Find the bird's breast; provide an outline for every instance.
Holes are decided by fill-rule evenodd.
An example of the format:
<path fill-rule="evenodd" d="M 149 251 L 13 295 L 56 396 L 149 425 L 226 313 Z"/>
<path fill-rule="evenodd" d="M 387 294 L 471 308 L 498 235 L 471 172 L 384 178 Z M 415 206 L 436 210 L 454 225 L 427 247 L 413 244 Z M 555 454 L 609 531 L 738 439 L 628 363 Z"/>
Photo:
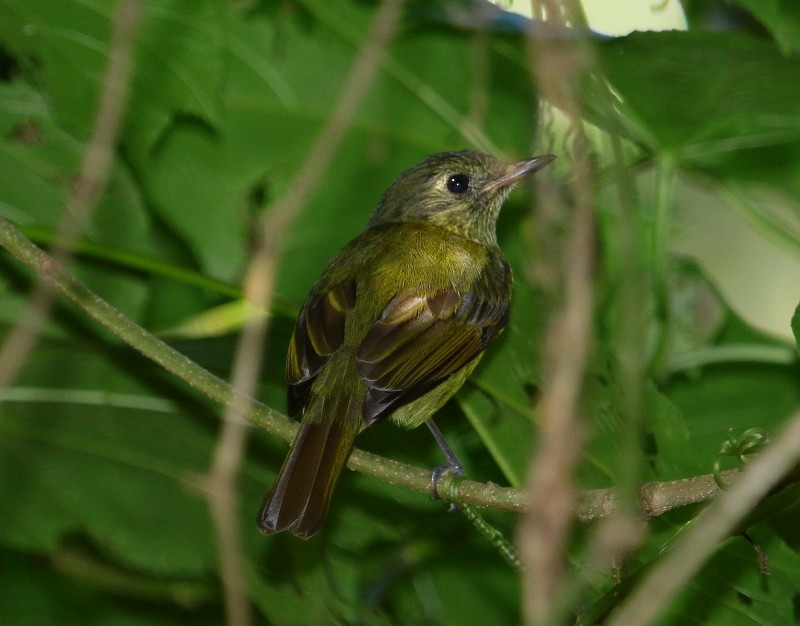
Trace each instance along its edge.
<path fill-rule="evenodd" d="M 390 242 L 379 249 L 365 275 L 371 278 L 372 289 L 382 291 L 385 285 L 390 287 L 387 291 L 395 291 L 390 297 L 405 290 L 416 290 L 429 296 L 445 289 L 466 290 L 475 281 L 487 259 L 487 251 L 484 246 L 439 229 L 418 227 L 399 229 Z"/>

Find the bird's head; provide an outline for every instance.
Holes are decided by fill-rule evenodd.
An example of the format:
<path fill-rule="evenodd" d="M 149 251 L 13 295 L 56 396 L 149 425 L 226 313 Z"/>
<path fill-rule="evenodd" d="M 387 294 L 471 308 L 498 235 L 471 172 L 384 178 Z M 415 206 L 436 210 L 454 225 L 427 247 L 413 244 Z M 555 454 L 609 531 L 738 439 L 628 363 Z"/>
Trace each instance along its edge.
<path fill-rule="evenodd" d="M 426 223 L 435 225 L 487 245 L 496 245 L 495 227 L 501 206 L 510 191 L 519 180 L 545 166 L 556 158 L 552 155 L 544 155 L 508 164 L 489 155 L 470 151 L 440 153 L 430 156 L 401 174 L 390 186 L 366 228 L 396 222 Z"/>

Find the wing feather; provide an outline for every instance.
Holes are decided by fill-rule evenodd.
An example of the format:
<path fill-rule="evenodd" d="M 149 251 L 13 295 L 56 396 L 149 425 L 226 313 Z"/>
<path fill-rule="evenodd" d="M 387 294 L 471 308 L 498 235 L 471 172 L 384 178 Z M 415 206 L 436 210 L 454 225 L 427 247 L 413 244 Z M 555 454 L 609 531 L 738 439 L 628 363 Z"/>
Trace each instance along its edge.
<path fill-rule="evenodd" d="M 356 286 L 354 281 L 346 281 L 323 293 L 311 293 L 301 311 L 291 339 L 287 355 L 286 374 L 288 385 L 288 413 L 293 416 L 299 415 L 307 405 L 314 379 L 333 353 L 343 344 L 347 312 L 355 306 L 356 298 Z"/>
<path fill-rule="evenodd" d="M 471 290 L 462 292 L 452 288 L 443 289 L 430 295 L 422 295 L 416 290 L 401 291 L 388 302 L 360 342 L 356 354 L 356 367 L 367 389 L 362 409 L 363 420 L 368 426 L 387 417 L 399 407 L 415 400 L 435 388 L 476 358 L 507 324 L 511 273 L 504 261 L 497 259 L 498 266 L 492 272 L 484 271 Z M 314 381 L 331 356 L 344 342 L 347 317 L 357 305 L 356 281 L 347 280 L 323 292 L 312 292 L 301 311 L 289 346 L 286 369 L 290 415 L 302 414 L 308 404 Z"/>
<path fill-rule="evenodd" d="M 395 409 L 420 397 L 439 385 L 482 353 L 488 343 L 502 330 L 508 319 L 508 299 L 498 290 L 480 289 L 483 285 L 479 283 L 476 290 L 461 294 L 453 289 L 444 290 L 428 297 L 407 293 L 399 293 L 387 304 L 379 319 L 366 334 L 357 353 L 358 371 L 369 388 L 362 411 L 362 417 L 368 425 L 387 417 Z"/>

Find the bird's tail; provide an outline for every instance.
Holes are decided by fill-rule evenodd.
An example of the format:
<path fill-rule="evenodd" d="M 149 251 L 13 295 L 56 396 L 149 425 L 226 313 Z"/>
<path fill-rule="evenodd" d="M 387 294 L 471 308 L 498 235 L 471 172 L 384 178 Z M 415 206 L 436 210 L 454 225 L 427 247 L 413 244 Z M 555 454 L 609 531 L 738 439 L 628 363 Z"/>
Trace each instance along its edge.
<path fill-rule="evenodd" d="M 304 420 L 272 488 L 266 497 L 259 512 L 257 523 L 262 533 L 269 534 L 286 530 L 305 540 L 317 533 L 324 522 L 335 486 L 352 450 L 358 429 L 348 428 L 340 421 L 312 421 Z"/>

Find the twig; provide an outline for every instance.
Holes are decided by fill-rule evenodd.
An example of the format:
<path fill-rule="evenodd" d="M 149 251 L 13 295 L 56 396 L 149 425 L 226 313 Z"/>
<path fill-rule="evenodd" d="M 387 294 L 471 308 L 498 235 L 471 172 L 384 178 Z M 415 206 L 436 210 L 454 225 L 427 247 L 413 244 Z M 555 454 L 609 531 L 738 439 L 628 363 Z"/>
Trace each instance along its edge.
<path fill-rule="evenodd" d="M 614 626 L 638 626 L 652 623 L 664 610 L 672 598 L 683 588 L 702 565 L 716 550 L 720 542 L 736 530 L 739 521 L 790 471 L 800 458 L 800 413 L 795 413 L 789 420 L 781 434 L 760 454 L 748 464 L 733 487 L 723 493 L 695 520 L 692 526 L 676 545 L 648 575 L 607 623 Z"/>
<path fill-rule="evenodd" d="M 62 266 L 68 265 L 71 255 L 69 244 L 80 231 L 105 187 L 113 160 L 113 153 L 130 87 L 135 39 L 141 15 L 140 0 L 120 0 L 114 20 L 108 54 L 108 61 L 103 79 L 98 108 L 79 174 L 73 185 L 72 192 L 67 203 L 67 209 L 61 220 L 52 254 L 55 262 Z M 13 383 L 35 345 L 39 332 L 49 313 L 53 300 L 51 294 L 42 282 L 37 282 L 16 326 L 9 334 L 0 351 L 0 389 L 5 389 Z"/>
<path fill-rule="evenodd" d="M 710 500 L 721 493 L 713 473 L 704 475 L 671 481 L 649 482 L 639 486 L 637 502 L 641 519 L 648 519 L 659 516 L 676 508 Z M 586 523 L 615 516 L 619 513 L 621 496 L 619 488 L 615 488 L 580 491 L 576 515 L 579 520 Z M 725 471 L 720 474 L 726 482 L 735 480 L 740 472 L 737 468 Z"/>
<path fill-rule="evenodd" d="M 584 373 L 591 346 L 593 298 L 592 280 L 594 248 L 594 230 L 591 175 L 578 101 L 575 96 L 586 61 L 578 48 L 551 49 L 550 43 L 529 37 L 530 61 L 543 97 L 560 108 L 569 121 L 573 140 L 572 166 L 574 176 L 572 188 L 573 204 L 563 264 L 563 306 L 552 319 L 545 346 L 545 358 L 551 379 L 540 400 L 539 442 L 528 472 L 528 492 L 531 505 L 520 526 L 520 545 L 524 567 L 524 609 L 527 623 L 542 623 L 551 616 L 566 572 L 566 546 L 577 503 L 577 492 L 573 482 L 573 473 L 581 454 L 584 430 L 578 407 Z M 559 203 L 555 193 L 540 194 L 539 203 Z"/>
<path fill-rule="evenodd" d="M 268 309 L 273 297 L 275 280 L 286 232 L 321 181 L 376 76 L 385 51 L 391 41 L 401 14 L 402 0 L 385 0 L 377 12 L 369 37 L 360 49 L 331 118 L 317 138 L 284 195 L 273 205 L 264 223 L 258 247 L 251 260 L 245 280 L 244 291 L 247 308 L 246 321 L 238 343 L 232 379 L 234 400 L 227 406 L 208 480 L 208 498 L 217 533 L 221 575 L 224 584 L 227 622 L 230 626 L 247 626 L 253 621 L 245 586 L 235 482 L 247 440 L 245 423 L 241 418 L 246 412 L 257 383 L 269 319 L 258 313 Z"/>
<path fill-rule="evenodd" d="M 385 51 L 395 32 L 404 0 L 384 0 L 375 18 L 370 36 L 360 49 L 359 54 L 342 88 L 338 105 L 325 127 L 316 139 L 309 151 L 306 159 L 286 191 L 271 209 L 270 231 L 282 234 L 300 210 L 311 197 L 324 176 L 380 67 Z"/>

